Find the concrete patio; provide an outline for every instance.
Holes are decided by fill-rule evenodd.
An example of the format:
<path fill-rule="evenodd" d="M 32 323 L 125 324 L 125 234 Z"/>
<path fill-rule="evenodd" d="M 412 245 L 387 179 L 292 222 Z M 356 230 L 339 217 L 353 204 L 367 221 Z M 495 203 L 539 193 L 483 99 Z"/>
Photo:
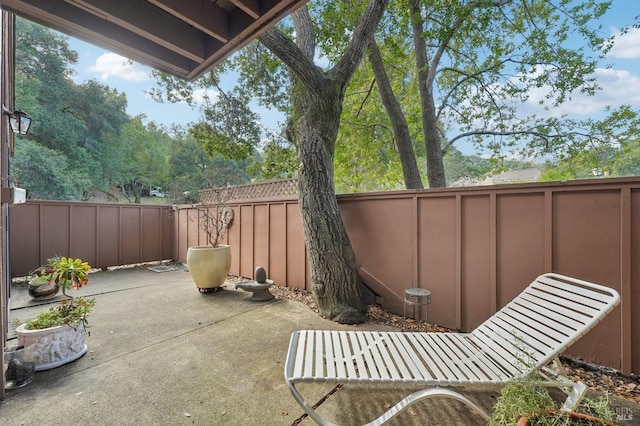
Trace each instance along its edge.
<path fill-rule="evenodd" d="M 89 353 L 75 362 L 54 369 L 36 373 L 34 381 L 24 388 L 8 391 L 5 400 L 0 403 L 0 425 L 74 425 L 84 423 L 96 425 L 176 425 L 185 424 L 208 425 L 293 425 L 304 414 L 287 389 L 282 375 L 290 333 L 298 329 L 374 329 L 374 325 L 345 326 L 321 319 L 301 303 L 279 299 L 266 302 L 251 302 L 249 293 L 235 289 L 232 283 L 226 284 L 221 292 L 200 295 L 186 270 L 179 269 L 159 273 L 140 267 L 91 274 L 89 284 L 74 294 L 95 297 L 98 302 L 90 319 Z M 407 394 L 407 390 L 343 386 L 319 407 L 320 414 L 341 425 L 354 425 L 371 421 Z M 418 403 L 392 421 L 391 425 L 483 425 L 482 419 L 457 401 L 434 399 Z M 13 284 L 11 296 L 11 319 L 27 320 L 47 307 L 33 305 L 22 286 Z M 625 425 L 640 424 L 640 408 L 632 402 L 617 400 L 612 404 L 617 411 L 631 414 L 632 419 L 619 422 Z M 332 390 L 330 385 L 309 385 L 301 389 L 310 400 L 318 401 Z M 495 392 L 468 393 L 473 401 L 488 411 L 495 400 Z M 299 424 L 312 425 L 312 421 L 305 417 Z"/>

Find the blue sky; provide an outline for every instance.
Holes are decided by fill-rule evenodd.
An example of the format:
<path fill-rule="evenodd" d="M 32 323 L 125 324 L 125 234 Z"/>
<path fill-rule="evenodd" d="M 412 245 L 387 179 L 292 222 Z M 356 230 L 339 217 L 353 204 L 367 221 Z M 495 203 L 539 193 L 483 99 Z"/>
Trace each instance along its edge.
<path fill-rule="evenodd" d="M 185 104 L 158 103 L 151 99 L 147 93 L 154 85 L 149 68 L 135 63 L 131 64 L 127 59 L 73 38 L 69 38 L 70 46 L 79 53 L 79 60 L 75 68 L 74 79 L 78 82 L 95 79 L 126 94 L 128 101 L 128 113 L 132 116 L 144 113 L 148 119 L 167 126 L 174 124 L 185 125 L 198 120 L 199 112 Z M 603 90 L 593 97 L 575 95 L 572 102 L 554 111 L 555 114 L 567 113 L 578 118 L 598 116 L 606 105 L 629 104 L 636 109 L 640 109 L 640 30 L 635 29 L 620 38 L 596 73 L 598 81 Z M 622 27 L 632 24 L 640 14 L 640 0 L 614 0 L 612 8 L 600 22 L 605 36 L 617 34 Z M 256 109 L 261 116 L 265 128 L 276 128 L 283 118 L 279 113 Z M 535 111 L 537 99 L 545 95 L 543 89 L 538 93 L 531 93 L 531 99 L 526 108 Z M 607 70 L 604 65 L 612 65 Z"/>

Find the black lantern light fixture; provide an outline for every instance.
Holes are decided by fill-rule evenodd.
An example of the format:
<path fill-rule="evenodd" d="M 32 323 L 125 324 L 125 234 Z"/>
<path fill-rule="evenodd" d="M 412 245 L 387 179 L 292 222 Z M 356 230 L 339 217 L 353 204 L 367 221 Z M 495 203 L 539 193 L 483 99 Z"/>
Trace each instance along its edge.
<path fill-rule="evenodd" d="M 9 116 L 9 123 L 12 130 L 15 134 L 25 135 L 28 133 L 32 120 L 25 112 L 17 110 L 12 113 L 3 106 L 3 114 Z"/>

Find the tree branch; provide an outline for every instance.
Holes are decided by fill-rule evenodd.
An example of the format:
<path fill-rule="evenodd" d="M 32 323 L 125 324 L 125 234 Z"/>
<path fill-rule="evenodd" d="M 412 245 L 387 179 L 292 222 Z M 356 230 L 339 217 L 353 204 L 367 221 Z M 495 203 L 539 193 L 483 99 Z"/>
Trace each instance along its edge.
<path fill-rule="evenodd" d="M 361 103 L 359 108 L 355 115 L 356 115 L 357 118 L 360 114 L 360 113 L 364 108 L 364 106 L 368 98 L 370 97 L 373 90 L 374 86 L 376 83 L 376 79 L 374 78 L 371 82 L 371 83 L 368 90 L 367 91 L 365 96 Z"/>
<path fill-rule="evenodd" d="M 352 76 L 359 65 L 365 51 L 375 32 L 389 0 L 370 0 L 361 19 L 352 36 L 351 40 L 339 62 L 329 72 L 331 78 L 335 80 L 344 86 Z"/>
<path fill-rule="evenodd" d="M 485 130 L 477 130 L 475 131 L 471 131 L 459 134 L 446 143 L 443 149 L 447 149 L 453 145 L 458 140 L 466 137 L 479 135 L 498 136 L 526 135 L 530 135 L 544 140 L 548 142 L 551 139 L 568 137 L 569 136 L 576 136 L 591 137 L 592 135 L 580 132 L 572 132 L 552 134 L 548 134 L 541 132 L 532 130 L 514 131 L 505 131 L 505 132 Z"/>
<path fill-rule="evenodd" d="M 435 73 L 441 58 L 448 46 L 450 41 L 456 33 L 458 29 L 471 13 L 473 9 L 481 7 L 500 7 L 511 2 L 513 0 L 498 0 L 488 1 L 478 0 L 467 4 L 467 13 L 459 15 L 450 28 L 448 33 L 444 40 L 442 40 L 431 62 L 430 66 L 429 81 L 432 81 L 435 77 Z"/>
<path fill-rule="evenodd" d="M 275 27 L 273 27 L 259 37 L 260 42 L 262 43 L 278 57 L 282 62 L 286 64 L 295 75 L 307 88 L 319 85 L 323 78 L 323 71 L 313 63 L 312 59 L 308 58 L 302 50 L 288 37 L 281 31 Z"/>

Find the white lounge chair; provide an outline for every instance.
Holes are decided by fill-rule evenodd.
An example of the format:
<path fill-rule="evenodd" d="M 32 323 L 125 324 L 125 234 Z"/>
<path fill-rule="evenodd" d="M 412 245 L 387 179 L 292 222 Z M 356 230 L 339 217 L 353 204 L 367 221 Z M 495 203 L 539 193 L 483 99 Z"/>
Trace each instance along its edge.
<path fill-rule="evenodd" d="M 433 397 L 447 397 L 462 401 L 488 420 L 488 415 L 466 397 L 450 388 L 466 386 L 469 390 L 498 389 L 509 381 L 535 374 L 548 386 L 561 388 L 568 396 L 562 408 L 570 411 L 579 402 L 586 389 L 584 384 L 571 381 L 566 375 L 558 358 L 559 354 L 587 332 L 619 303 L 619 294 L 611 288 L 549 272 L 538 277 L 517 297 L 470 333 L 433 333 L 354 331 L 297 331 L 292 334 L 285 366 L 285 380 L 293 396 L 315 422 L 322 425 L 331 425 L 302 396 L 295 385 L 301 383 L 350 383 L 370 386 L 374 384 L 400 384 L 411 385 L 421 389 L 409 395 L 368 425 L 381 425 L 418 400 Z"/>

